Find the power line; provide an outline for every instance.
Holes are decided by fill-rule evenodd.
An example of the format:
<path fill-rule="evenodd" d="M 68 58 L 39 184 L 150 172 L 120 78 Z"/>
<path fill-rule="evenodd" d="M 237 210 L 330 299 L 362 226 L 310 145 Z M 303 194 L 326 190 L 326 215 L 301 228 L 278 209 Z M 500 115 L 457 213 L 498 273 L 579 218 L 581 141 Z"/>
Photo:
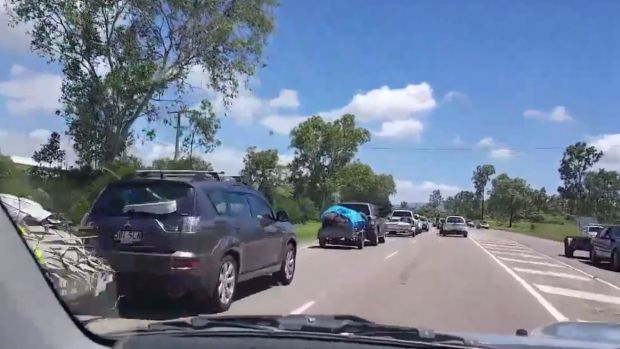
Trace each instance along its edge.
<path fill-rule="evenodd" d="M 371 146 L 369 147 L 365 147 L 365 149 L 376 150 L 396 150 L 419 151 L 466 151 L 485 150 L 489 150 L 488 148 L 478 147 L 397 147 L 375 146 Z M 542 150 L 565 150 L 567 146 L 549 146 L 527 147 L 506 147 L 502 146 L 502 147 L 491 148 L 490 150 L 495 149 L 506 149 L 510 151 Z M 619 145 L 610 145 L 607 147 L 620 147 L 620 143 Z"/>

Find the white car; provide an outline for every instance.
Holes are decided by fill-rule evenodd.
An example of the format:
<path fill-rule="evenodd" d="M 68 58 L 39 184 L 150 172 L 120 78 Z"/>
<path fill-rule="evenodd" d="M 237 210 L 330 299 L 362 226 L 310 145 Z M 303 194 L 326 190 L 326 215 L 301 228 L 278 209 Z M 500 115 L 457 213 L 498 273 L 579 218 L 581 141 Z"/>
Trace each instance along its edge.
<path fill-rule="evenodd" d="M 384 231 L 388 234 L 409 234 L 414 235 L 413 232 L 414 232 L 412 223 L 413 223 L 412 219 L 408 217 L 391 216 L 385 224 L 384 227 Z"/>
<path fill-rule="evenodd" d="M 440 236 L 451 235 L 461 235 L 464 237 L 468 237 L 468 232 L 467 225 L 464 217 L 460 216 L 448 216 L 445 222 L 440 231 Z"/>

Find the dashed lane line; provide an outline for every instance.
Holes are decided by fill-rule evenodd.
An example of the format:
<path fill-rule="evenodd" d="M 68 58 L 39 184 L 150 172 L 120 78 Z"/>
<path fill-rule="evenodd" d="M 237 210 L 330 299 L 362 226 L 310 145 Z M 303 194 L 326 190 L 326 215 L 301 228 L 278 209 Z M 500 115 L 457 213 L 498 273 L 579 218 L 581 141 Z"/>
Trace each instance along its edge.
<path fill-rule="evenodd" d="M 398 254 L 398 251 L 395 251 L 391 253 L 385 257 L 385 261 L 386 260 Z"/>
<path fill-rule="evenodd" d="M 308 301 L 299 307 L 293 310 L 288 314 L 293 315 L 297 315 L 302 314 L 311 307 L 315 304 L 315 301 Z"/>

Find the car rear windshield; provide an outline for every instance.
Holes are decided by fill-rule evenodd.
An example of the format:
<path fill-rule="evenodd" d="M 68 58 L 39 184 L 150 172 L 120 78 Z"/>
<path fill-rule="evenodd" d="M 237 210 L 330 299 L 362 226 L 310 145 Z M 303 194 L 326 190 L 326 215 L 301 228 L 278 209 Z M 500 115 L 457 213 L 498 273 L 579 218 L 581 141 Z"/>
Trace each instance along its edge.
<path fill-rule="evenodd" d="M 412 212 L 404 211 L 394 211 L 392 214 L 393 217 L 412 217 L 414 216 L 410 213 Z"/>
<path fill-rule="evenodd" d="M 367 215 L 371 215 L 370 214 L 369 206 L 364 204 L 343 203 L 342 203 L 341 203 L 337 205 L 342 206 L 356 211 L 361 212 Z"/>
<path fill-rule="evenodd" d="M 600 226 L 592 226 L 588 227 L 588 229 L 589 232 L 594 232 L 598 233 L 602 231 L 604 228 Z"/>
<path fill-rule="evenodd" d="M 194 210 L 194 189 L 189 185 L 184 183 L 167 181 L 155 181 L 151 182 L 141 182 L 119 183 L 111 185 L 106 188 L 93 207 L 92 213 L 113 216 L 121 216 L 129 214 L 123 211 L 126 205 L 130 205 L 154 203 L 160 203 L 172 201 L 176 201 L 176 213 L 192 215 Z"/>
<path fill-rule="evenodd" d="M 449 223 L 465 223 L 464 219 L 460 217 L 448 217 L 446 222 Z"/>

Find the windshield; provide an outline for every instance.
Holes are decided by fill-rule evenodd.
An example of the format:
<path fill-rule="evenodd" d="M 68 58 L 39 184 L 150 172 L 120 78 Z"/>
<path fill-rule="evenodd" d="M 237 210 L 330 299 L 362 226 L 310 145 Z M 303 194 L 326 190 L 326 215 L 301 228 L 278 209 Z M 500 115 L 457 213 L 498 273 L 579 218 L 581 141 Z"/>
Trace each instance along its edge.
<path fill-rule="evenodd" d="M 342 203 L 339 203 L 338 205 L 349 208 L 356 211 L 363 213 L 367 215 L 370 215 L 371 213 L 369 209 L 369 206 L 364 204 Z"/>
<path fill-rule="evenodd" d="M 357 316 L 374 322 L 444 332 L 513 335 L 518 328 L 532 331 L 554 322 L 620 322 L 620 238 L 618 230 L 600 230 L 620 224 L 620 0 L 335 0 L 91 0 L 0 0 L 0 200 L 21 230 L 15 234 L 32 252 L 50 289 L 78 323 L 99 336 L 135 331 L 165 320 L 188 321 L 196 316 L 336 315 Z M 48 308 L 24 292 L 23 299 L 3 301 L 0 286 L 0 305 L 18 303 L 23 311 Z M 0 255 L 10 271 L 25 265 Z M 22 285 L 22 280 L 3 280 L 2 285 Z"/>

